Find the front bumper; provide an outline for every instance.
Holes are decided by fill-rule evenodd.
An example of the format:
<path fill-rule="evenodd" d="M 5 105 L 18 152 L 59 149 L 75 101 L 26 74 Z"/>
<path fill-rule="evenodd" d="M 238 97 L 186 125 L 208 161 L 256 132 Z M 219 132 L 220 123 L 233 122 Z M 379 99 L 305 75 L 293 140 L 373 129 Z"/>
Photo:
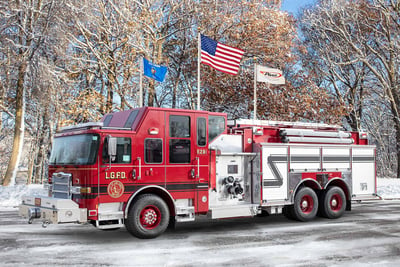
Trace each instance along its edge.
<path fill-rule="evenodd" d="M 48 197 L 24 196 L 22 199 L 22 203 L 19 207 L 19 214 L 23 217 L 28 218 L 30 223 L 35 219 L 41 219 L 44 223 L 48 224 L 50 223 L 54 224 L 69 223 L 87 223 L 87 208 L 79 208 L 79 205 L 71 199 L 64 199 Z"/>

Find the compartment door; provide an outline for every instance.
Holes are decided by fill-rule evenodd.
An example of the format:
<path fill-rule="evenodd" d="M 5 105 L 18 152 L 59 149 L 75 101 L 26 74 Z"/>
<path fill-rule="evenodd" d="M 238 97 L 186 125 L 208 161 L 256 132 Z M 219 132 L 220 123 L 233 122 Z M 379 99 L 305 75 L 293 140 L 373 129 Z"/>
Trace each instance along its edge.
<path fill-rule="evenodd" d="M 375 151 L 375 147 L 352 147 L 352 190 L 353 200 L 373 199 L 376 198 L 376 188 Z"/>
<path fill-rule="evenodd" d="M 278 201 L 284 201 L 288 196 L 288 146 L 262 146 L 262 185 L 263 183 L 262 197 L 263 203 L 273 202 Z"/>

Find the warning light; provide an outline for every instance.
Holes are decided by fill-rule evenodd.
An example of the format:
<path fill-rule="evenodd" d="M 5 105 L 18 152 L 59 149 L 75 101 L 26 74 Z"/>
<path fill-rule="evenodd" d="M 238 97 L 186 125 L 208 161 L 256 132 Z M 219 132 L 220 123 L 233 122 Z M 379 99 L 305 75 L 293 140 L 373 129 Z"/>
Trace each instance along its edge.
<path fill-rule="evenodd" d="M 149 128 L 148 131 L 149 134 L 152 135 L 157 135 L 159 133 L 159 129 L 157 128 Z"/>
<path fill-rule="evenodd" d="M 368 134 L 365 132 L 360 132 L 359 134 L 359 138 L 362 139 L 368 139 Z"/>

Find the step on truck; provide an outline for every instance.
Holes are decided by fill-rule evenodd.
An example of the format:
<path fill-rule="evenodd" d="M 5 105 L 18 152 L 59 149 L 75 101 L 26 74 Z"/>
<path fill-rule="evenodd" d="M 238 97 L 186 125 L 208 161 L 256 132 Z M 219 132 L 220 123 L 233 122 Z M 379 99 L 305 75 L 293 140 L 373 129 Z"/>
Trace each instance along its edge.
<path fill-rule="evenodd" d="M 376 199 L 376 147 L 368 144 L 367 132 L 345 132 L 339 126 L 316 123 L 304 123 L 243 119 L 227 121 L 227 114 L 203 111 L 144 107 L 131 110 L 107 114 L 100 121 L 61 128 L 55 136 L 49 162 L 48 179 L 48 196 L 24 196 L 19 209 L 20 215 L 32 220 L 41 219 L 44 225 L 67 223 L 90 223 L 100 229 L 117 229 L 124 226 L 133 235 L 140 238 L 153 238 L 163 233 L 170 224 L 197 220 L 201 214 L 214 219 L 230 218 L 282 213 L 288 218 L 300 221 L 310 221 L 318 215 L 333 219 L 338 218 L 351 209 L 352 201 L 359 200 Z"/>

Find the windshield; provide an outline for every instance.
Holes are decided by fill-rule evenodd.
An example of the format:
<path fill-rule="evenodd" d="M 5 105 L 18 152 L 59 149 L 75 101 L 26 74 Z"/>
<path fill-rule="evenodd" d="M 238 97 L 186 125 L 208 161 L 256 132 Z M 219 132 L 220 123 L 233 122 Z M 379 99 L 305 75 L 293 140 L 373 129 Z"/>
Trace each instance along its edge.
<path fill-rule="evenodd" d="M 86 134 L 84 135 L 79 135 L 59 137 L 55 138 L 50 158 L 50 164 L 55 165 L 90 165 L 95 163 L 98 149 L 99 145 L 99 136 L 94 134 Z"/>

